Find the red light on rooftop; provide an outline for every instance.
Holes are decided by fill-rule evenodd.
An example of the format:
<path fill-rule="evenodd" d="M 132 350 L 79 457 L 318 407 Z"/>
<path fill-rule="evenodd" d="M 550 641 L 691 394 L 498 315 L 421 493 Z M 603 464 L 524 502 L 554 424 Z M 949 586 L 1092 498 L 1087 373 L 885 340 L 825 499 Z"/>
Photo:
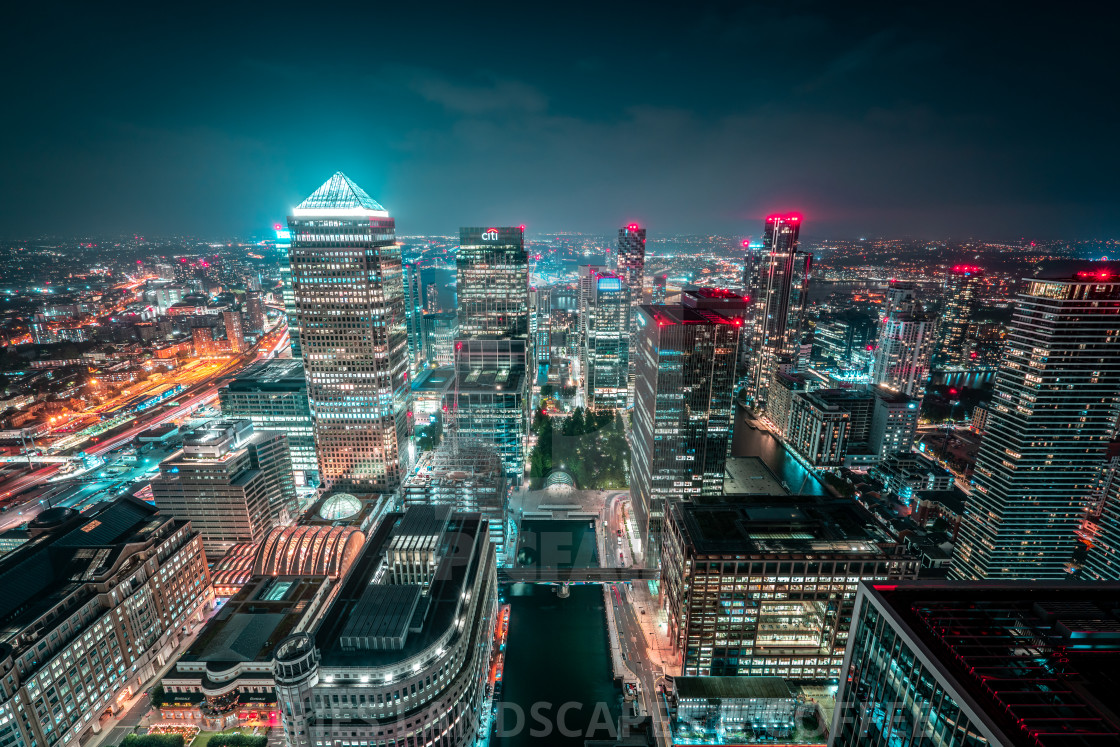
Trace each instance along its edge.
<path fill-rule="evenodd" d="M 523 232 L 524 232 L 526 227 L 525 224 L 521 224 L 520 226 L 519 224 L 519 230 Z"/>

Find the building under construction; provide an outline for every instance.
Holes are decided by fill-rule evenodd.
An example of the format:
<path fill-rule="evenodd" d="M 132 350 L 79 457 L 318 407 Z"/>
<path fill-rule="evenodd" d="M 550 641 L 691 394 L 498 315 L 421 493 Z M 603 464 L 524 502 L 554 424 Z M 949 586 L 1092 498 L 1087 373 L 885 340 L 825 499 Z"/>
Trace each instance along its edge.
<path fill-rule="evenodd" d="M 475 439 L 461 439 L 453 433 L 435 450 L 421 455 L 414 473 L 405 482 L 401 491 L 405 507 L 417 505 L 447 505 L 457 512 L 479 512 L 489 520 L 490 538 L 499 559 L 503 559 L 507 530 L 507 515 L 509 495 L 509 485 L 501 457 L 494 445 Z"/>

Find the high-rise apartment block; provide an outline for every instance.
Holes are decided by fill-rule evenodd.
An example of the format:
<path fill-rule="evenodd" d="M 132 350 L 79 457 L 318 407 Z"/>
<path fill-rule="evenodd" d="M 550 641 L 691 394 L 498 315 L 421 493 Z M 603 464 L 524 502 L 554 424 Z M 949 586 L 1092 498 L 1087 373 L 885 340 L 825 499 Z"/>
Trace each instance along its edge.
<path fill-rule="evenodd" d="M 208 556 L 218 559 L 235 544 L 257 542 L 275 526 L 291 523 L 299 514 L 287 439 L 283 431 L 256 431 L 249 420 L 217 420 L 193 431 L 184 438 L 183 448 L 161 461 L 159 477 L 151 483 L 156 506 L 165 514 L 189 522 L 202 536 Z"/>
<path fill-rule="evenodd" d="M 215 603 L 201 538 L 189 523 L 161 512 L 131 495 L 81 513 L 61 507 L 45 510 L 29 523 L 37 537 L 0 559 L 0 656 L 0 742 L 14 746 L 78 745 L 102 730 L 101 716 L 108 710 L 119 714 L 169 660 L 173 660 L 184 637 L 195 629 Z"/>
<path fill-rule="evenodd" d="M 224 419 L 249 419 L 257 430 L 279 430 L 287 435 L 296 486 L 318 483 L 318 465 L 303 362 L 299 360 L 277 358 L 260 362 L 238 373 L 233 380 L 219 391 L 219 403 Z"/>
<path fill-rule="evenodd" d="M 233 310 L 227 310 L 223 312 L 223 318 L 228 346 L 231 353 L 238 354 L 244 351 L 246 347 L 246 343 L 244 338 L 243 323 L 241 312 Z"/>
<path fill-rule="evenodd" d="M 956 745 L 982 747 L 1057 747 L 1061 745 L 1106 745 L 1120 743 L 1120 692 L 1113 685 L 1120 661 L 1115 610 L 1120 588 L 1117 584 L 1082 585 L 1078 584 L 1045 585 L 1004 582 L 957 583 L 914 581 L 899 583 L 863 582 L 858 591 L 829 742 L 832 747 L 888 747 L 892 745 Z"/>
<path fill-rule="evenodd" d="M 744 271 L 744 288 L 750 300 L 749 312 L 745 326 L 743 349 L 741 355 L 742 384 L 745 400 L 758 408 L 765 405 L 770 379 L 778 367 L 781 356 L 793 356 L 798 353 L 803 323 L 811 265 L 811 255 L 797 249 L 802 218 L 792 215 L 770 215 L 766 220 L 762 247 L 748 245 Z"/>
<path fill-rule="evenodd" d="M 583 355 L 584 366 L 583 375 L 587 404 L 594 408 L 625 408 L 627 402 L 631 319 L 631 290 L 619 275 L 600 271 L 593 280 L 587 311 L 588 316 Z"/>
<path fill-rule="evenodd" d="M 1028 279 L 1015 304 L 1003 362 L 997 376 L 987 424 L 973 476 L 973 487 L 960 529 L 952 573 L 960 579 L 1065 579 L 1077 539 L 1075 534 L 1088 506 L 1099 467 L 1103 464 L 1115 432 L 1120 391 L 1120 277 L 1104 270 L 1079 272 L 1071 277 Z"/>
<path fill-rule="evenodd" d="M 876 384 L 911 397 L 922 398 L 928 378 L 931 358 L 936 337 L 937 318 L 925 312 L 918 298 L 918 288 L 912 284 L 892 282 L 887 294 L 886 304 L 874 353 L 872 381 Z"/>
<path fill-rule="evenodd" d="M 724 470 L 733 428 L 733 393 L 739 340 L 746 302 L 741 296 L 726 291 L 698 289 L 682 293 L 682 305 L 647 305 L 639 306 L 636 385 L 633 421 L 631 482 L 634 508 L 647 565 L 654 568 L 660 549 L 660 534 L 666 499 L 722 493 Z"/>
<path fill-rule="evenodd" d="M 716 496 L 669 502 L 660 572 L 668 613 L 669 635 L 682 659 L 682 674 L 708 676 L 775 676 L 799 681 L 834 682 L 839 677 L 858 583 L 862 580 L 889 581 L 917 577 L 919 561 L 900 552 L 871 515 L 853 501 L 809 496 Z"/>
<path fill-rule="evenodd" d="M 366 494 L 392 492 L 398 487 L 406 471 L 409 403 L 408 344 L 401 252 L 395 240 L 395 224 L 387 211 L 340 171 L 294 209 L 288 221 L 291 234 L 291 269 L 320 468 L 322 485 Z"/>
<path fill-rule="evenodd" d="M 371 537 L 324 615 L 310 630 L 298 632 L 279 642 L 274 652 L 273 673 L 285 739 L 290 747 L 312 747 L 341 740 L 367 744 L 466 747 L 477 743 L 487 701 L 486 686 L 497 606 L 496 562 L 486 523 L 478 514 L 453 513 L 447 506 L 414 506 L 402 514 L 388 514 Z"/>
<path fill-rule="evenodd" d="M 629 318 L 629 327 L 628 361 L 626 369 L 627 383 L 627 400 L 632 402 L 636 372 L 636 365 L 634 355 L 637 339 L 637 329 L 634 322 L 639 304 L 645 303 L 645 257 L 646 229 L 632 223 L 619 229 L 616 259 L 616 272 L 622 279 L 629 292 L 632 309 Z M 653 303 L 663 303 L 662 299 Z"/>
<path fill-rule="evenodd" d="M 259 336 L 264 332 L 265 326 L 265 310 L 260 290 L 248 290 L 245 295 L 245 304 L 244 314 L 246 321 L 247 330 L 252 333 Z"/>

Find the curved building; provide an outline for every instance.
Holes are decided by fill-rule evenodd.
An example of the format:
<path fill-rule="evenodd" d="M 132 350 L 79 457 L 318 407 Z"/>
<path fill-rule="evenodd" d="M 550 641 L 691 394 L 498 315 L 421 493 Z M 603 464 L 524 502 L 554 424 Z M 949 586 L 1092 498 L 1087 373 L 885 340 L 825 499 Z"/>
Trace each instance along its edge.
<path fill-rule="evenodd" d="M 365 536 L 361 531 L 351 527 L 337 527 L 325 525 L 311 526 L 292 526 L 275 529 L 266 536 L 258 551 L 252 575 L 286 576 L 329 576 L 335 578 L 341 578 L 360 552 Z"/>
<path fill-rule="evenodd" d="M 318 512 L 320 517 L 326 521 L 339 521 L 351 518 L 359 513 L 363 509 L 363 504 L 357 497 L 348 493 L 338 493 L 325 500 Z"/>
<path fill-rule="evenodd" d="M 476 513 L 453 513 L 447 506 L 417 506 L 384 518 L 325 614 L 311 632 L 296 632 L 276 645 L 272 664 L 278 706 L 287 743 L 293 747 L 332 745 L 436 745 L 443 747 L 474 744 L 486 724 L 490 651 L 496 608 L 496 565 L 486 520 Z"/>

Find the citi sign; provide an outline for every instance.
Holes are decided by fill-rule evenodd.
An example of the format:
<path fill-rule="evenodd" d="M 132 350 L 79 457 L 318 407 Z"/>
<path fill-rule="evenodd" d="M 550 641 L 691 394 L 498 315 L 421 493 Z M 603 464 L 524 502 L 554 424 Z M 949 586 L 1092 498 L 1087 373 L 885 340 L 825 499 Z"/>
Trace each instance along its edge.
<path fill-rule="evenodd" d="M 497 241 L 499 237 L 499 233 L 497 228 L 490 228 L 481 234 L 481 240 L 486 241 Z"/>

